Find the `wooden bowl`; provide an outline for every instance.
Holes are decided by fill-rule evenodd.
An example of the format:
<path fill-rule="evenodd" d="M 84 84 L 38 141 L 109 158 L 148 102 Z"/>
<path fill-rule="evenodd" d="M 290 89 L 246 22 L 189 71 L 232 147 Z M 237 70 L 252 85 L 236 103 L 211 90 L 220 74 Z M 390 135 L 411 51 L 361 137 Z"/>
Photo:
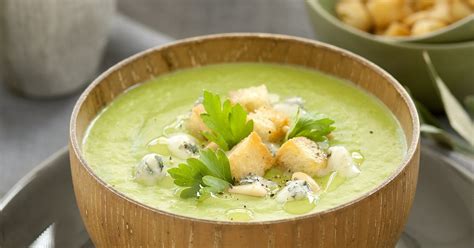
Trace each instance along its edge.
<path fill-rule="evenodd" d="M 363 58 L 333 46 L 310 40 L 281 35 L 259 34 L 222 34 L 188 39 L 142 52 L 114 66 L 97 78 L 80 97 L 73 111 L 70 129 L 70 156 L 74 189 L 80 211 L 87 230 L 96 246 L 133 247 L 143 246 L 160 247 L 393 247 L 401 234 L 414 198 L 419 167 L 419 122 L 413 102 L 400 84 L 386 72 Z M 81 153 L 81 145 L 87 127 L 100 111 L 128 88 L 134 85 L 175 70 L 203 65 L 229 62 L 262 62 L 298 65 L 316 69 L 328 74 L 349 80 L 378 97 L 393 113 L 399 121 L 405 133 L 408 149 L 405 159 L 396 172 L 375 189 L 356 199 L 326 211 L 276 221 L 244 222 L 212 221 L 180 216 L 143 205 L 119 192 L 95 175 Z"/>

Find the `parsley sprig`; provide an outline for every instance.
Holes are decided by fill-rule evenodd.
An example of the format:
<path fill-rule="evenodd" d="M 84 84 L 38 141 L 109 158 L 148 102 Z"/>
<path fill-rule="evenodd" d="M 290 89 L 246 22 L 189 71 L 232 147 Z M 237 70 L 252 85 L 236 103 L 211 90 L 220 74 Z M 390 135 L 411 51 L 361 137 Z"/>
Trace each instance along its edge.
<path fill-rule="evenodd" d="M 308 113 L 302 114 L 301 115 L 299 110 L 296 119 L 293 123 L 294 123 L 290 129 L 287 134 L 286 140 L 290 139 L 294 137 L 305 137 L 312 140 L 316 142 L 321 142 L 327 140 L 327 135 L 332 132 L 336 128 L 331 124 L 334 124 L 334 120 L 327 118 L 318 118 L 318 117 Z"/>
<path fill-rule="evenodd" d="M 186 188 L 181 191 L 180 198 L 197 198 L 201 200 L 208 198 L 213 193 L 219 193 L 224 191 L 233 184 L 234 181 L 231 175 L 229 161 L 227 157 L 223 151 L 219 149 L 215 152 L 209 149 L 201 150 L 199 159 L 193 158 L 187 159 L 186 163 L 182 163 L 177 167 L 169 169 L 168 172 L 173 179 L 175 184 Z"/>
<path fill-rule="evenodd" d="M 201 117 L 206 126 L 211 130 L 202 134 L 209 140 L 216 143 L 219 147 L 225 151 L 229 150 L 250 134 L 253 129 L 253 121 L 251 120 L 247 121 L 247 113 L 240 104 L 233 105 L 228 99 L 222 104 L 219 95 L 212 93 L 208 91 L 204 91 L 203 103 L 206 113 L 201 114 Z"/>

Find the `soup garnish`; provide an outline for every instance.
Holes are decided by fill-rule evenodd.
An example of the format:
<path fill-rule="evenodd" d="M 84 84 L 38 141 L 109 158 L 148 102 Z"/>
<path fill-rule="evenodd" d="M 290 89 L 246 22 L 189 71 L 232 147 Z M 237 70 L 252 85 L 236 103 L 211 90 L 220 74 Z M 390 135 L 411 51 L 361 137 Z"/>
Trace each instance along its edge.
<path fill-rule="evenodd" d="M 202 102 L 198 101 L 185 121 L 185 128 L 167 137 L 158 137 L 158 141 L 168 145 L 169 153 L 179 159 L 185 160 L 176 166 L 173 162 L 165 166 L 163 156 L 154 153 L 145 155 L 136 168 L 135 179 L 140 182 L 150 183 L 151 179 L 163 180 L 163 167 L 169 167 L 167 171 L 176 185 L 182 187 L 179 196 L 183 198 L 196 198 L 200 201 L 225 194 L 231 194 L 273 198 L 276 202 L 285 204 L 290 201 L 302 201 L 310 204 L 286 206 L 290 212 L 303 212 L 311 210 L 322 192 L 320 186 L 312 177 L 317 176 L 322 177 L 334 172 L 344 177 L 356 177 L 360 172 L 348 150 L 343 145 L 328 146 L 327 141 L 335 127 L 332 119 L 306 112 L 303 107 L 303 99 L 297 97 L 280 102 L 278 96 L 269 93 L 265 85 L 240 89 L 230 93 L 230 98 L 222 102 L 220 95 L 204 90 Z M 282 186 L 269 179 L 264 178 L 265 173 L 274 166 L 292 175 Z M 270 95 L 275 99 L 272 103 Z M 177 122 L 182 120 L 178 117 Z"/>

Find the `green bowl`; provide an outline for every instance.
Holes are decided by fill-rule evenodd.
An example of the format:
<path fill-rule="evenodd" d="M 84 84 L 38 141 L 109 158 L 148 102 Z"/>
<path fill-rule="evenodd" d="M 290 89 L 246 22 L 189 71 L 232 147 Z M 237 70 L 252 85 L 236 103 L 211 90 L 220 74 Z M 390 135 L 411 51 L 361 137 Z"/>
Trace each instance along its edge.
<path fill-rule="evenodd" d="M 424 50 L 430 55 L 433 64 L 438 73 L 453 93 L 459 100 L 463 100 L 466 96 L 474 94 L 474 40 L 460 43 L 436 44 L 406 43 L 381 38 L 356 29 L 344 24 L 334 16 L 335 0 L 305 0 L 313 24 L 316 36 L 320 40 L 350 50 L 372 61 L 387 70 L 403 84 L 408 87 L 415 98 L 424 104 L 431 110 L 437 112 L 442 110 L 442 106 L 430 74 L 422 56 Z"/>

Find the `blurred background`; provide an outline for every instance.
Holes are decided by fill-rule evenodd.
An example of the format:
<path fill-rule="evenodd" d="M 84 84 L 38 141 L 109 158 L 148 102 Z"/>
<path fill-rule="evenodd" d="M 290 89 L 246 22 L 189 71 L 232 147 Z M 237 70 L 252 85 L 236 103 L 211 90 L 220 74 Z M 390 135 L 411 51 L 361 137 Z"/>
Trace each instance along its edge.
<path fill-rule="evenodd" d="M 118 0 L 118 7 L 119 11 L 152 28 L 160 31 L 176 39 L 206 34 L 230 32 L 260 32 L 279 33 L 304 37 L 313 38 L 313 33 L 305 7 L 305 2 L 300 0 L 243 0 L 239 1 L 233 0 L 202 0 L 198 1 L 188 0 L 169 1 L 165 0 L 140 0 L 134 1 Z"/>
<path fill-rule="evenodd" d="M 258 32 L 286 34 L 324 41 L 360 54 L 387 70 L 409 89 L 416 99 L 424 125 L 422 164 L 431 163 L 437 174 L 425 176 L 450 181 L 442 185 L 444 190 L 451 189 L 456 194 L 451 204 L 470 215 L 456 217 L 460 221 L 445 225 L 456 233 L 447 238 L 440 235 L 444 230 L 436 230 L 424 236 L 426 242 L 436 237 L 447 240 L 457 240 L 458 248 L 472 242 L 473 195 L 474 147 L 474 127 L 470 110 L 474 109 L 474 17 L 471 12 L 457 22 L 418 41 L 376 36 L 338 20 L 353 17 L 338 11 L 335 0 L 103 0 L 0 0 L 0 108 L 0 212 L 0 248 L 3 241 L 23 245 L 44 231 L 44 223 L 57 220 L 52 211 L 72 211 L 70 222 L 78 221 L 68 175 L 69 171 L 66 149 L 70 115 L 74 104 L 82 90 L 99 74 L 117 62 L 140 51 L 178 39 L 207 34 L 230 32 Z M 45 221 L 38 221 L 38 231 L 34 227 L 20 210 L 33 214 L 32 210 L 25 205 L 34 204 L 49 210 L 44 212 Z M 441 204 L 428 188 L 422 188 L 426 197 L 420 199 L 420 210 L 431 204 Z M 42 195 L 51 192 L 49 202 L 35 195 L 42 186 Z M 454 4 L 455 0 L 432 0 L 433 7 L 439 2 Z M 63 240 L 56 247 L 78 247 Z M 6 232 L 6 223 L 17 223 L 17 227 Z M 471 0 L 460 0 L 471 11 Z M 51 188 L 65 187 L 64 191 L 52 193 Z M 87 236 L 79 223 L 76 231 Z M 18 238 L 9 240 L 8 234 L 16 233 Z M 448 90 L 440 90 L 440 85 L 446 85 Z M 464 184 L 452 186 L 453 180 Z M 432 182 L 428 180 L 423 183 L 429 186 Z M 446 209 L 441 206 L 436 214 Z M 414 241 L 407 237 L 408 243 Z M 64 206 L 56 209 L 57 204 Z"/>

